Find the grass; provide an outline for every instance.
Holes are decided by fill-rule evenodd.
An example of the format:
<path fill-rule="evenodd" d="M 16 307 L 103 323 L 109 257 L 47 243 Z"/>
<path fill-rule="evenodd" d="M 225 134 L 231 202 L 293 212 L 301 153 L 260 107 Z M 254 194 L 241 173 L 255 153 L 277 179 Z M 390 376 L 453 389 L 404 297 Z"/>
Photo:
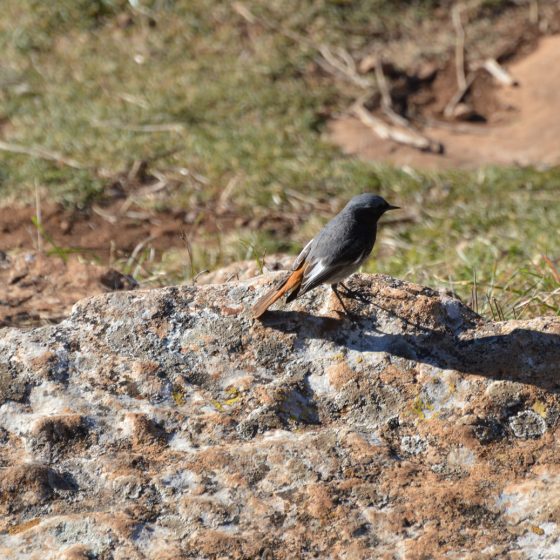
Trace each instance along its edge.
<path fill-rule="evenodd" d="M 259 259 L 277 250 L 294 252 L 354 193 L 374 190 L 403 207 L 401 222 L 396 214 L 383 227 L 376 255 L 367 268 L 433 286 L 451 289 L 488 316 L 504 317 L 560 314 L 557 276 L 560 209 L 555 196 L 560 182 L 560 170 L 490 168 L 474 172 L 422 173 L 360 162 L 346 157 L 324 140 L 325 120 L 346 107 L 358 94 L 354 86 L 323 72 L 316 64 L 316 49 L 297 35 L 317 44 L 342 46 L 358 56 L 377 40 L 395 44 L 415 36 L 419 51 L 441 56 L 453 41 L 434 43 L 429 21 L 437 18 L 437 1 L 328 0 L 301 2 L 297 0 L 246 1 L 245 5 L 268 25 L 247 23 L 232 7 L 233 3 L 216 0 L 129 2 L 122 0 L 60 0 L 51 4 L 34 0 L 5 0 L 0 18 L 0 44 L 5 59 L 0 71 L 0 139 L 23 146 L 38 146 L 80 162 L 79 170 L 51 161 L 0 151 L 0 201 L 32 200 L 37 181 L 49 199 L 84 208 L 101 195 L 110 178 L 136 160 L 149 159 L 153 170 L 181 176 L 178 187 L 154 203 L 157 208 L 212 208 L 228 185 L 236 184 L 226 202 L 229 212 L 257 219 L 269 213 L 288 215 L 296 226 L 288 237 L 268 227 L 238 227 L 211 234 L 202 228 L 191 246 L 191 256 L 172 250 L 156 257 L 148 246 L 135 257 L 118 263 L 150 284 L 169 283 L 241 258 Z M 480 3 L 480 21 L 493 17 L 510 2 L 496 0 Z M 475 13 L 471 37 L 483 51 L 485 38 L 477 34 Z"/>

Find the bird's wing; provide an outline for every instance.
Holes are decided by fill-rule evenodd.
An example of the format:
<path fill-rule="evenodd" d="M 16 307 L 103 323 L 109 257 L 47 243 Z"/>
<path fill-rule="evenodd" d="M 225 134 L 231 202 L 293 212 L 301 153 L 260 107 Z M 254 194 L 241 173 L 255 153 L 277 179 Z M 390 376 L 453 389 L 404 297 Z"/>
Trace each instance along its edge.
<path fill-rule="evenodd" d="M 294 262 L 292 266 L 292 270 L 295 270 L 299 269 L 309 254 L 314 240 L 315 239 L 311 239 L 306 245 L 300 253 Z"/>
<path fill-rule="evenodd" d="M 331 278 L 334 279 L 338 278 L 345 273 L 350 274 L 355 271 L 371 252 L 371 244 L 365 246 L 351 242 L 340 244 L 323 242 L 314 247 L 307 259 L 301 286 L 301 293 L 308 291 L 323 283 L 327 283 Z"/>
<path fill-rule="evenodd" d="M 294 263 L 295 269 L 304 264 L 304 271 L 301 283 L 300 293 L 304 293 L 323 283 L 327 283 L 332 279 L 336 282 L 347 274 L 351 274 L 371 252 L 375 239 L 375 229 L 366 229 L 343 213 L 341 213 L 325 226 L 312 241 L 308 243 Z"/>
<path fill-rule="evenodd" d="M 327 283 L 330 278 L 335 278 L 346 271 L 347 269 L 349 274 L 355 270 L 357 262 L 351 261 L 345 261 L 334 264 L 323 261 L 325 260 L 318 259 L 318 260 L 308 263 L 304 271 L 301 287 L 301 293 L 304 293 L 318 286 L 323 283 Z"/>

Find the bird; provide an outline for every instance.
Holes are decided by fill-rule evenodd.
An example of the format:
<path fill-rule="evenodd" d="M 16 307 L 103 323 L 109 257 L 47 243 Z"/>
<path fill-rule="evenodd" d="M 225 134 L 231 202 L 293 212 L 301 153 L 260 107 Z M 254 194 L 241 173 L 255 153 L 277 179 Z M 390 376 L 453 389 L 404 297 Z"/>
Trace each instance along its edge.
<path fill-rule="evenodd" d="M 308 242 L 294 262 L 289 276 L 259 299 L 252 308 L 252 317 L 257 320 L 267 311 L 270 306 L 287 293 L 287 303 L 323 284 L 329 284 L 345 311 L 346 310 L 338 289 L 339 284 L 345 289 L 346 295 L 355 295 L 341 282 L 358 269 L 370 255 L 376 240 L 377 222 L 385 212 L 401 208 L 390 204 L 383 197 L 370 193 L 365 193 L 353 197 L 346 205 L 313 239 Z"/>

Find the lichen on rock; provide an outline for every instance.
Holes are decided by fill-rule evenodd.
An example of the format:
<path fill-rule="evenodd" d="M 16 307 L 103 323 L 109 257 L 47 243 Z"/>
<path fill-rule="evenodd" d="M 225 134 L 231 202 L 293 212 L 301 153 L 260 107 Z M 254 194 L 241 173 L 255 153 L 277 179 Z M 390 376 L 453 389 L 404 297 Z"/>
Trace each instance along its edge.
<path fill-rule="evenodd" d="M 560 533 L 554 508 L 530 508 L 527 497 L 522 516 L 512 504 L 513 497 L 538 493 L 556 471 L 560 373 L 560 319 L 550 318 L 495 323 L 485 321 L 457 300 L 423 287 L 378 275 L 354 275 L 349 285 L 365 297 L 346 301 L 354 317 L 347 317 L 329 288 L 322 287 L 266 314 L 260 322 L 250 319 L 249 307 L 281 273 L 226 284 L 111 293 L 78 302 L 69 318 L 59 324 L 29 330 L 1 329 L 0 337 L 0 557 L 13 558 L 159 558 L 461 558 L 530 557 L 533 551 L 556 546 Z"/>

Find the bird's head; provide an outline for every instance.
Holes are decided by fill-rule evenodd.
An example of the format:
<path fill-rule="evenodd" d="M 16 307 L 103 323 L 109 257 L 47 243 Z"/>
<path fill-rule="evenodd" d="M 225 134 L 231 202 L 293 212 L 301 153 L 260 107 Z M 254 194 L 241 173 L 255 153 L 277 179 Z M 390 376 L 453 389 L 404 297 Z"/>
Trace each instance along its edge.
<path fill-rule="evenodd" d="M 368 193 L 355 196 L 347 203 L 345 210 L 349 211 L 358 216 L 378 220 L 385 212 L 390 210 L 399 209 L 399 207 L 389 204 L 383 197 Z"/>

